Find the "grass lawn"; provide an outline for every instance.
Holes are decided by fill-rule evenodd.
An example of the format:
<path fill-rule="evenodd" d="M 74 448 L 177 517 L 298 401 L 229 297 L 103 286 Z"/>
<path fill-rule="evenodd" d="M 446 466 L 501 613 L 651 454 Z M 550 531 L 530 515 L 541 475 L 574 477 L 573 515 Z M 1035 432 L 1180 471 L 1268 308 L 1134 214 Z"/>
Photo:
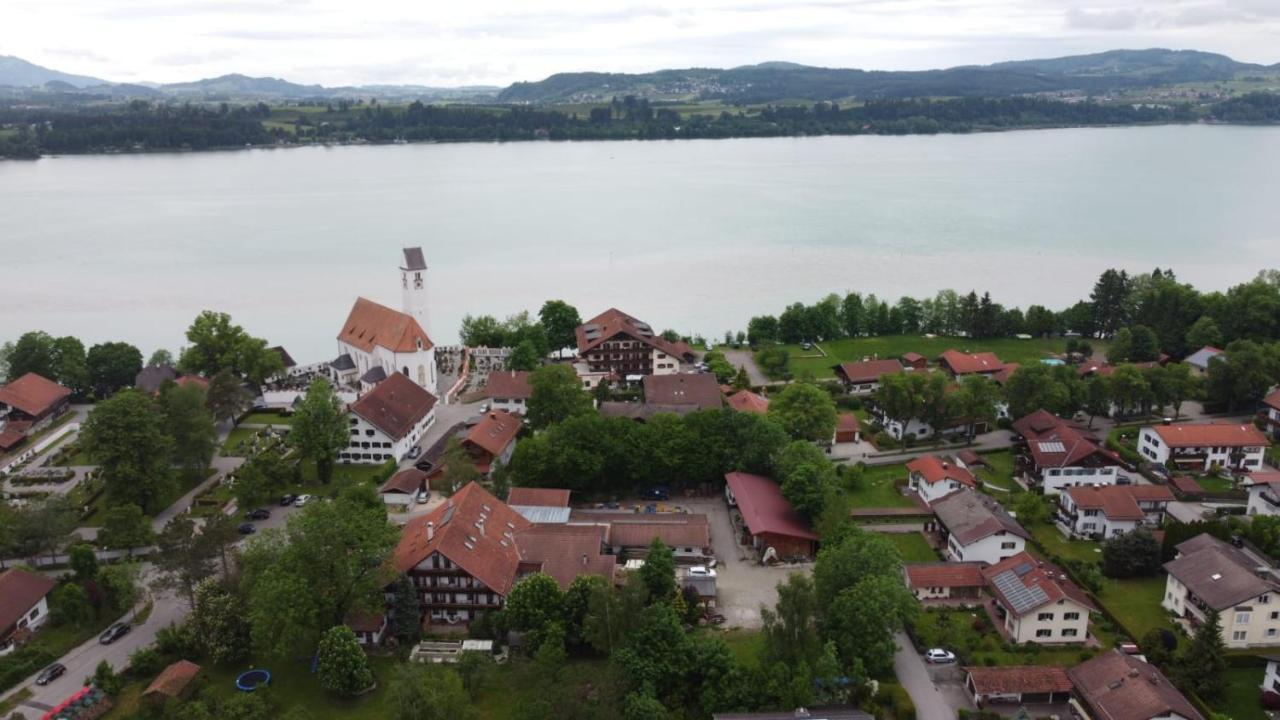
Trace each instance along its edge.
<path fill-rule="evenodd" d="M 1196 477 L 1196 481 L 1205 492 L 1227 492 L 1235 489 L 1234 484 L 1230 479 L 1219 476 L 1207 475 Z"/>
<path fill-rule="evenodd" d="M 1060 338 L 1024 340 L 997 338 L 981 340 L 947 337 L 924 338 L 921 334 L 883 337 L 851 338 L 819 343 L 829 357 L 802 357 L 819 354 L 816 350 L 804 351 L 797 345 L 784 346 L 791 355 L 790 370 L 797 378 L 809 373 L 818 378 L 833 377 L 831 366 L 844 362 L 858 361 L 865 357 L 896 358 L 907 352 L 917 352 L 933 360 L 945 350 L 954 349 L 964 352 L 994 352 L 1002 361 L 1029 364 L 1065 351 L 1065 340 Z M 1091 341 L 1096 350 L 1105 350 L 1104 343 Z"/>
<path fill-rule="evenodd" d="M 1088 562 L 1101 562 L 1100 544 L 1092 541 L 1080 540 L 1068 540 L 1051 524 L 1043 523 L 1035 525 L 1030 528 L 1031 533 L 1046 549 L 1049 553 L 1065 559 L 1073 559 Z"/>
<path fill-rule="evenodd" d="M 720 637 L 726 644 L 737 661 L 747 664 L 757 664 L 764 651 L 764 636 L 761 631 L 755 630 L 734 629 L 723 632 L 715 629 L 707 629 L 707 637 Z"/>
<path fill-rule="evenodd" d="M 220 450 L 220 454 L 224 456 L 234 456 L 243 457 L 248 455 L 252 436 L 258 432 L 258 429 L 242 428 L 238 427 L 230 431 Z"/>
<path fill-rule="evenodd" d="M 369 463 L 367 464 L 339 464 L 334 467 L 332 486 L 338 486 L 347 483 L 380 483 L 386 467 L 381 463 Z M 304 485 L 311 485 L 319 482 L 314 463 L 307 461 L 302 461 L 302 476 Z"/>
<path fill-rule="evenodd" d="M 1222 713 L 1234 720 L 1267 720 L 1260 701 L 1260 686 L 1262 682 L 1265 668 L 1260 666 L 1252 668 L 1228 668 L 1225 674 L 1227 685 L 1223 700 L 1213 709 Z"/>
<path fill-rule="evenodd" d="M 1095 594 L 1097 598 L 1133 635 L 1132 640 L 1138 640 L 1152 629 L 1161 628 L 1173 630 L 1174 626 L 1167 612 L 1161 607 L 1166 585 L 1166 577 L 1162 574 L 1154 577 L 1120 580 L 1104 579 L 1101 591 Z"/>
<path fill-rule="evenodd" d="M 990 465 L 990 469 L 982 467 L 978 468 L 976 475 L 984 484 L 1010 491 L 1015 491 L 1020 489 L 1013 480 L 1014 463 L 1011 449 L 982 454 L 981 457 Z"/>
<path fill-rule="evenodd" d="M 937 553 L 931 548 L 921 533 L 917 532 L 909 533 L 883 533 L 883 537 L 888 538 L 899 550 L 904 562 L 935 562 L 939 560 Z"/>
<path fill-rule="evenodd" d="M 478 694 L 473 704 L 482 720 L 516 720 L 536 701 L 548 699 L 548 682 L 552 682 L 528 662 L 515 661 L 498 666 Z M 559 691 L 566 692 L 583 704 L 594 704 L 594 700 L 606 701 L 599 689 L 613 685 L 613 673 L 607 659 L 572 659 L 566 665 L 556 686 Z"/>
<path fill-rule="evenodd" d="M 907 472 L 904 464 L 868 467 L 864 468 L 856 491 L 849 493 L 852 500 L 852 507 L 859 508 L 916 507 L 908 498 L 899 493 L 894 484 L 894 480 L 907 478 Z"/>
<path fill-rule="evenodd" d="M 1009 651 L 998 632 L 992 627 L 986 614 L 979 609 L 947 609 L 921 612 L 914 625 L 914 631 L 925 647 L 941 647 L 958 653 L 962 664 L 987 665 L 1074 665 L 1079 663 L 1085 651 L 1081 647 L 1059 648 L 1033 646 Z"/>
<path fill-rule="evenodd" d="M 240 421 L 240 424 L 283 425 L 287 426 L 292 424 L 293 416 L 267 412 L 255 412 L 249 414 Z"/>

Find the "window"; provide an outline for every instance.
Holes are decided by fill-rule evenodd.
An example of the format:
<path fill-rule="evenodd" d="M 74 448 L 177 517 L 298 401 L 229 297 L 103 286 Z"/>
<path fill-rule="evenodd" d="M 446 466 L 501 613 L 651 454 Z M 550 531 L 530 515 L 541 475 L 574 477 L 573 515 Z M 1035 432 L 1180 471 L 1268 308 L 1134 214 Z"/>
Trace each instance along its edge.
<path fill-rule="evenodd" d="M 1270 613 L 1269 619 L 1274 621 L 1276 620 L 1280 620 L 1280 611 L 1274 611 Z"/>
<path fill-rule="evenodd" d="M 1040 638 L 1041 637 L 1046 638 L 1051 636 L 1051 630 L 1047 629 L 1041 629 L 1036 631 L 1036 637 Z"/>
<path fill-rule="evenodd" d="M 1078 630 L 1073 628 L 1071 628 L 1062 630 L 1062 637 L 1076 637 L 1078 634 Z"/>
<path fill-rule="evenodd" d="M 1235 631 L 1233 634 L 1233 641 L 1244 641 L 1246 638 L 1246 631 Z"/>
<path fill-rule="evenodd" d="M 1051 613 L 1039 613 L 1037 617 L 1037 621 L 1043 622 L 1052 621 L 1054 618 L 1054 614 L 1050 612 Z"/>
<path fill-rule="evenodd" d="M 1016 546 L 1016 542 L 1003 542 L 1000 549 L 1014 549 Z"/>
<path fill-rule="evenodd" d="M 1068 612 L 1064 614 L 1063 619 L 1067 621 L 1071 621 L 1078 620 L 1081 615 L 1077 612 Z"/>
<path fill-rule="evenodd" d="M 1238 612 L 1235 616 L 1235 624 L 1240 625 L 1248 624 L 1250 620 L 1250 613 L 1246 612 Z"/>
<path fill-rule="evenodd" d="M 1266 633 L 1267 638 L 1276 638 L 1280 632 L 1275 628 L 1269 628 Z"/>
<path fill-rule="evenodd" d="M 32 609 L 29 615 L 29 619 L 33 620 L 37 618 L 39 614 L 39 607 Z"/>

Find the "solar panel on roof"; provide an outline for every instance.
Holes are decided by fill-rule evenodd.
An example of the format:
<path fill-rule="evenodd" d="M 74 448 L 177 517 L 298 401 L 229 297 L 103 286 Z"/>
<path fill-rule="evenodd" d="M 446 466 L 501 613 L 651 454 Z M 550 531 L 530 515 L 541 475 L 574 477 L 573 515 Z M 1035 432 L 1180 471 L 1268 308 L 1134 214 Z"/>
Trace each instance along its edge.
<path fill-rule="evenodd" d="M 1038 445 L 1041 452 L 1052 453 L 1060 453 L 1065 452 L 1066 449 L 1064 443 L 1060 442 L 1040 442 Z"/>
<path fill-rule="evenodd" d="M 1029 588 L 1022 583 L 1015 571 L 1005 571 L 996 576 L 993 581 L 1001 593 L 1010 603 L 1016 613 L 1021 614 L 1046 602 L 1049 598 L 1042 588 L 1035 586 Z"/>
<path fill-rule="evenodd" d="M 1024 562 L 1019 564 L 1013 568 L 1013 572 L 1020 577 L 1030 572 L 1033 566 L 1029 563 Z"/>

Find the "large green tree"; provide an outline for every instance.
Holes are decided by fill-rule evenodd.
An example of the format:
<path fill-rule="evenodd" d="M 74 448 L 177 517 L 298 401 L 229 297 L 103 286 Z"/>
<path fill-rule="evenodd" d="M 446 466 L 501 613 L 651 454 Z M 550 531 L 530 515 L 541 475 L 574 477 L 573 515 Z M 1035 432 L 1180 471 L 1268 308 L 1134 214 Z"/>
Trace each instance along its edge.
<path fill-rule="evenodd" d="M 167 387 L 161 394 L 159 401 L 165 427 L 172 440 L 173 462 L 189 470 L 202 471 L 208 467 L 213 457 L 217 443 L 217 433 L 212 414 L 207 407 L 205 390 L 197 385 Z"/>
<path fill-rule="evenodd" d="M 1218 610 L 1210 609 L 1204 621 L 1196 629 L 1191 641 L 1184 646 L 1175 663 L 1174 676 L 1180 687 L 1194 691 L 1202 700 L 1213 703 L 1221 699 L 1225 691 L 1227 666 L 1225 645 L 1222 636 L 1221 618 Z"/>
<path fill-rule="evenodd" d="M 80 434 L 80 442 L 84 450 L 97 465 L 99 477 L 103 479 L 109 499 L 113 504 L 134 503 L 149 511 L 159 511 L 158 503 L 166 497 L 174 482 L 170 464 L 173 446 L 162 415 L 151 398 L 136 390 L 128 389 L 96 404 L 89 414 Z"/>
<path fill-rule="evenodd" d="M 839 593 L 824 616 L 824 629 L 827 637 L 834 642 L 846 667 L 860 667 L 873 676 L 892 671 L 895 649 L 894 633 L 913 620 L 919 605 L 897 576 L 880 574 L 864 578 Z"/>
<path fill-rule="evenodd" d="M 575 332 L 577 327 L 582 324 L 582 320 L 577 309 L 562 300 L 547 300 L 539 311 L 539 319 L 546 332 L 547 338 L 552 348 L 559 352 L 564 348 L 576 346 Z"/>
<path fill-rule="evenodd" d="M 656 537 L 650 543 L 644 564 L 639 571 L 640 580 L 648 591 L 651 602 L 667 602 L 676 594 L 676 569 L 673 551 L 660 538 Z"/>
<path fill-rule="evenodd" d="M 186 338 L 190 344 L 182 352 L 179 364 L 185 372 L 198 373 L 210 377 L 225 369 L 240 377 L 258 384 L 283 370 L 283 360 L 277 352 L 269 348 L 265 340 L 251 336 L 239 325 L 234 324 L 228 314 L 204 310 L 193 322 L 186 332 Z"/>
<path fill-rule="evenodd" d="M 103 514 L 102 524 L 97 537 L 97 542 L 107 549 L 129 549 L 132 555 L 132 549 L 150 545 L 156 538 L 149 518 L 145 515 L 140 507 L 134 504 L 120 504 L 109 507 Z"/>
<path fill-rule="evenodd" d="M 834 490 L 836 479 L 835 469 L 823 452 L 813 444 L 803 440 L 795 440 L 781 451 L 775 461 L 776 472 L 783 495 L 802 516 L 812 520 L 821 514 L 828 497 Z"/>
<path fill-rule="evenodd" d="M 248 623 L 242 598 L 224 587 L 217 578 L 207 577 L 195 586 L 192 610 L 189 620 L 192 633 L 210 659 L 219 664 L 234 664 L 245 658 L 251 649 Z"/>
<path fill-rule="evenodd" d="M 834 434 L 837 418 L 835 406 L 830 394 L 815 385 L 807 383 L 793 383 L 771 398 L 768 410 L 769 417 L 776 419 L 792 438 L 820 442 L 830 442 Z"/>
<path fill-rule="evenodd" d="M 504 616 L 510 628 L 527 633 L 529 639 L 526 646 L 535 648 L 539 646 L 549 625 L 562 622 L 564 597 L 555 578 L 540 572 L 524 577 L 512 588 L 503 611 Z"/>
<path fill-rule="evenodd" d="M 317 675 L 320 685 L 331 692 L 348 697 L 356 696 L 373 685 L 374 679 L 365 652 L 360 646 L 354 633 L 349 626 L 339 625 L 331 628 L 322 636 L 317 653 Z"/>
<path fill-rule="evenodd" d="M 56 381 L 56 357 L 55 338 L 40 330 L 23 333 L 8 352 L 8 364 L 7 379 L 11 381 L 28 373 L 35 373 Z"/>
<path fill-rule="evenodd" d="M 341 402 L 328 381 L 323 378 L 316 378 L 309 386 L 306 394 L 296 410 L 288 440 L 306 458 L 314 462 L 321 481 L 327 484 L 331 481 L 334 466 L 342 450 L 347 447 L 350 440 L 349 423 Z"/>
<path fill-rule="evenodd" d="M 907 430 L 911 421 L 920 417 L 923 411 L 925 376 L 919 373 L 892 373 L 881 377 L 874 395 L 875 401 L 888 420 L 895 421 L 902 426 L 901 440 L 905 449 Z"/>
<path fill-rule="evenodd" d="M 793 666 L 803 662 L 811 666 L 817 662 L 822 652 L 822 641 L 818 630 L 818 609 L 813 580 L 807 575 L 800 573 L 791 573 L 785 582 L 777 583 L 778 600 L 774 608 L 761 607 L 766 659 L 770 662 L 781 662 Z"/>
<path fill-rule="evenodd" d="M 88 351 L 86 359 L 88 378 L 95 394 L 99 397 L 105 397 L 123 388 L 132 386 L 138 373 L 142 368 L 142 353 L 133 345 L 123 342 L 107 342 L 93 345 Z"/>
<path fill-rule="evenodd" d="M 179 514 L 168 521 L 156 539 L 158 551 L 152 558 L 160 577 L 159 586 L 178 590 L 191 606 L 195 601 L 195 589 L 199 582 L 212 575 L 215 569 L 215 552 L 205 542 L 189 515 Z"/>
<path fill-rule="evenodd" d="M 213 415 L 215 421 L 221 421 L 236 417 L 242 412 L 249 402 L 249 393 L 244 387 L 242 382 L 230 369 L 223 369 L 214 374 L 210 380 L 206 395 L 206 402 L 210 411 Z"/>
<path fill-rule="evenodd" d="M 557 364 L 541 367 L 532 372 L 530 376 L 531 395 L 528 404 L 528 419 L 534 429 L 542 429 L 573 416 L 591 412 L 593 404 L 591 398 L 583 388 L 582 383 L 571 366 L 563 364 Z"/>
<path fill-rule="evenodd" d="M 475 720 L 478 716 L 458 673 L 451 668 L 414 664 L 398 664 L 393 671 L 383 700 L 386 716 L 391 720 Z"/>

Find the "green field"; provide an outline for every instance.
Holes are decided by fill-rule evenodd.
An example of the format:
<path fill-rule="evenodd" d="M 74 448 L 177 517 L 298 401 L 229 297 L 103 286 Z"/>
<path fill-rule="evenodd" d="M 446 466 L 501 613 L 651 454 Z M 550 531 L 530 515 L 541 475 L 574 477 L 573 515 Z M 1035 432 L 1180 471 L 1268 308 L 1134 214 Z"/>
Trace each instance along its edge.
<path fill-rule="evenodd" d="M 240 420 L 239 424 L 253 424 L 266 425 L 289 426 L 292 424 L 293 416 L 267 412 L 254 412 L 246 416 Z"/>
<path fill-rule="evenodd" d="M 907 478 L 907 472 L 904 464 L 868 467 L 864 468 L 855 490 L 850 493 L 853 508 L 917 507 L 910 499 L 900 494 L 894 484 L 894 480 Z"/>
<path fill-rule="evenodd" d="M 1012 450 L 1002 450 L 996 452 L 984 453 L 980 456 L 989 464 L 990 468 L 978 467 L 976 473 L 976 477 L 985 484 L 1013 492 L 1017 492 L 1021 489 L 1013 479 L 1014 469 Z M 1004 496 L 997 493 L 996 498 L 1003 500 Z"/>
<path fill-rule="evenodd" d="M 909 533 L 883 533 L 882 536 L 890 540 L 900 551 L 904 562 L 934 562 L 939 561 L 938 555 L 929 545 L 922 534 L 917 532 Z"/>
<path fill-rule="evenodd" d="M 1225 674 L 1227 685 L 1223 701 L 1213 708 L 1234 720 L 1266 720 L 1267 716 L 1262 708 L 1260 700 L 1260 686 L 1263 679 L 1265 668 L 1260 666 L 1251 668 L 1228 668 Z"/>
<path fill-rule="evenodd" d="M 1060 338 L 1022 340 L 1003 338 L 977 340 L 955 337 L 941 337 L 927 338 L 921 335 L 850 338 L 819 343 L 829 357 L 811 357 L 819 354 L 816 350 L 804 351 L 797 345 L 784 345 L 791 355 L 790 368 L 793 375 L 798 378 L 811 374 L 817 378 L 833 377 L 832 367 L 842 362 L 854 362 L 873 357 L 896 358 L 908 352 L 916 352 L 929 358 L 932 364 L 944 350 L 954 349 L 964 352 L 993 352 L 1003 361 L 1027 364 L 1065 352 L 1065 340 Z M 1096 351 L 1102 350 L 1104 344 L 1098 341 L 1090 341 Z"/>
<path fill-rule="evenodd" d="M 1070 559 L 1093 563 L 1101 562 L 1100 544 L 1092 541 L 1082 540 L 1067 540 L 1053 524 L 1041 523 L 1028 528 L 1034 538 L 1040 542 L 1050 554 L 1065 559 Z"/>
<path fill-rule="evenodd" d="M 1101 591 L 1095 594 L 1099 601 L 1134 635 L 1133 640 L 1138 640 L 1152 629 L 1161 628 L 1173 630 L 1174 626 L 1167 612 L 1161 607 L 1166 585 L 1166 577 L 1162 574 L 1154 577 L 1120 580 L 1104 579 Z"/>

